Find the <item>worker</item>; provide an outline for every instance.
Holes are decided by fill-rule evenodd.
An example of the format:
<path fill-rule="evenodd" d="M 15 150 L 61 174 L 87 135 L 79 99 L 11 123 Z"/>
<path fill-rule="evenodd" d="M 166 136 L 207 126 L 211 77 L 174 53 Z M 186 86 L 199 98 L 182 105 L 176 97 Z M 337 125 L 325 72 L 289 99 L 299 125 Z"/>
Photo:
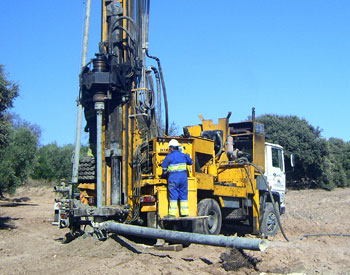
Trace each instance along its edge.
<path fill-rule="evenodd" d="M 193 161 L 188 154 L 184 154 L 179 151 L 179 144 L 177 140 L 171 139 L 168 145 L 170 153 L 166 157 L 161 165 L 163 171 L 163 175 L 166 175 L 168 179 L 168 186 L 170 203 L 169 206 L 169 217 L 176 216 L 178 208 L 178 198 L 180 201 L 180 216 L 189 216 L 188 201 L 188 188 L 187 169 L 187 165 L 192 165 Z"/>

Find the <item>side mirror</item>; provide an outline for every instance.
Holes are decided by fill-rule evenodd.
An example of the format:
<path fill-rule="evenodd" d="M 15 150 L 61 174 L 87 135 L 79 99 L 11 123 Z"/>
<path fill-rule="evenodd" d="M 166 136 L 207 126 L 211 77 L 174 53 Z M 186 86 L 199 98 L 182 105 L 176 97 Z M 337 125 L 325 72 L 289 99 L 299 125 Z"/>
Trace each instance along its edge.
<path fill-rule="evenodd" d="M 290 156 L 290 163 L 291 167 L 294 167 L 295 165 L 295 156 L 296 155 L 292 154 Z"/>

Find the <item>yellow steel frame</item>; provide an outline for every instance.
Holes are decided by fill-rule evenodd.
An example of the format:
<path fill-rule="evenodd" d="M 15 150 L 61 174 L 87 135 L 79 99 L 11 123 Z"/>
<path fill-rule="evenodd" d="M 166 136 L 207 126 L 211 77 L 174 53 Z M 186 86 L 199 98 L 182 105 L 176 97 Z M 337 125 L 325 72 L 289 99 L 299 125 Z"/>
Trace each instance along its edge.
<path fill-rule="evenodd" d="M 229 133 L 228 118 L 219 119 L 218 124 L 213 124 L 212 120 L 204 120 L 201 115 L 202 124 L 188 127 L 187 128 L 191 136 L 199 138 L 184 139 L 186 138 L 177 138 L 179 142 L 183 145 L 183 151 L 190 154 L 191 158 L 195 161 L 195 152 L 211 155 L 212 159 L 202 167 L 202 171 L 196 174 L 190 166 L 189 172 L 188 187 L 189 191 L 188 195 L 190 216 L 197 216 L 197 194 L 198 190 L 207 190 L 212 191 L 214 196 L 215 195 L 223 208 L 223 197 L 251 198 L 253 202 L 253 227 L 256 234 L 259 230 L 259 192 L 256 187 L 256 173 L 253 167 L 248 165 L 244 167 L 240 165 L 228 165 L 228 160 L 225 153 L 221 154 L 220 158 L 215 157 L 214 146 L 213 141 L 200 138 L 201 131 L 212 130 L 223 130 L 223 141 L 225 142 Z M 160 165 L 168 152 L 168 143 L 171 138 L 156 138 L 152 140 L 154 149 L 153 162 L 153 173 L 141 181 L 141 187 L 153 186 L 152 191 L 152 195 L 157 196 L 157 203 L 143 203 L 141 206 L 141 212 L 157 212 L 160 218 L 167 216 L 169 203 L 168 196 L 167 184 L 166 180 L 161 178 L 162 169 Z M 123 119 L 123 130 L 122 128 L 123 146 L 122 157 L 123 159 L 122 180 L 124 188 L 123 192 L 128 194 L 127 203 L 133 206 L 132 181 L 132 167 L 131 165 L 133 153 L 137 147 L 142 142 L 140 134 L 137 128 L 137 121 L 133 116 L 135 107 L 131 104 L 127 105 L 125 103 L 122 107 Z M 253 154 L 255 157 L 254 162 L 264 169 L 264 139 L 263 135 L 258 135 L 253 130 Z M 103 149 L 103 180 L 105 205 L 111 205 L 111 167 L 106 163 Z M 106 41 L 108 34 L 106 0 L 102 0 L 102 13 L 101 40 Z M 131 9 L 126 0 L 113 1 L 123 7 L 123 16 L 129 16 L 128 11 Z M 90 190 L 96 186 L 81 184 L 82 189 Z M 82 193 L 84 202 L 86 202 L 90 192 L 87 191 Z M 104 148 L 106 136 L 104 125 L 103 130 L 103 148 Z M 128 30 L 128 24 L 127 20 L 123 20 L 123 27 Z M 132 93 L 132 102 L 134 102 L 135 93 Z M 127 56 L 125 52 L 123 58 L 126 60 Z M 132 90 L 137 90 L 134 84 Z M 126 36 L 124 31 L 123 37 L 125 40 Z M 128 182 L 127 186 L 124 184 Z"/>
<path fill-rule="evenodd" d="M 256 177 L 257 175 L 255 169 L 251 166 L 234 165 L 228 162 L 227 154 L 223 153 L 217 160 L 213 155 L 212 162 L 207 164 L 202 169 L 201 173 L 195 173 L 198 190 L 211 190 L 223 208 L 224 206 L 222 197 L 251 198 L 253 203 L 253 229 L 256 234 L 259 230 L 259 223 L 258 221 L 260 213 L 259 196 L 259 191 L 256 185 Z M 218 124 L 213 124 L 212 120 L 205 120 L 201 115 L 199 116 L 202 121 L 202 125 L 189 126 L 187 128 L 191 136 L 200 136 L 202 131 L 213 130 L 223 130 L 223 141 L 225 141 L 229 133 L 229 127 L 228 118 L 219 119 Z M 252 137 L 254 162 L 264 170 L 264 135 L 255 133 L 255 121 L 253 121 L 253 130 Z M 194 150 L 199 153 L 211 154 L 213 149 L 213 142 L 204 140 L 199 138 L 195 138 L 194 146 Z"/>

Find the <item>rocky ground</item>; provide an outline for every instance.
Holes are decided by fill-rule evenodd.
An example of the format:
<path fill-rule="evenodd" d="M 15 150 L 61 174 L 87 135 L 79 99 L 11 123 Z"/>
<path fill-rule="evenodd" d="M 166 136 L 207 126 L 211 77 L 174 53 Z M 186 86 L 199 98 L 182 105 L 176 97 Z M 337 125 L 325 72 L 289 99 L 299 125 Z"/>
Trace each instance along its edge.
<path fill-rule="evenodd" d="M 8 200 L 0 200 L 0 274 L 55 274 L 59 273 L 74 274 L 180 274 L 287 274 L 293 273 L 310 274 L 350 274 L 350 236 L 319 236 L 301 238 L 305 234 L 337 233 L 350 234 L 350 189 L 337 189 L 332 192 L 321 190 L 289 191 L 286 196 L 287 204 L 287 210 L 282 221 L 286 233 L 291 241 L 286 242 L 280 232 L 276 237 L 270 239 L 272 243 L 271 247 L 264 252 L 246 251 L 241 252 L 224 248 L 211 247 L 198 245 L 191 245 L 181 251 L 162 251 L 156 250 L 145 242 L 135 242 L 123 236 L 114 236 L 103 242 L 81 237 L 67 244 L 62 244 L 61 241 L 66 231 L 60 230 L 51 224 L 53 219 L 53 202 L 54 196 L 49 187 L 21 187 L 16 194 Z M 228 269 L 243 266 L 235 271 L 224 271 Z"/>

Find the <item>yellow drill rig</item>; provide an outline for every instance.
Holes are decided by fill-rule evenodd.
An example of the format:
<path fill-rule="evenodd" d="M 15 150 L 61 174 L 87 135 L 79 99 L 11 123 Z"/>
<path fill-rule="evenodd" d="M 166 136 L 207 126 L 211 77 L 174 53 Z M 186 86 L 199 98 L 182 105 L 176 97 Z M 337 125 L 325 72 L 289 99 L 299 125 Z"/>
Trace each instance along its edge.
<path fill-rule="evenodd" d="M 254 110 L 251 120 L 237 123 L 229 123 L 230 113 L 216 124 L 200 116 L 202 124 L 185 127 L 183 135 L 174 138 L 168 135 L 168 116 L 166 92 L 163 74 L 159 59 L 149 54 L 148 39 L 149 0 L 134 1 L 128 0 L 113 1 L 102 0 L 102 35 L 98 53 L 82 70 L 80 77 L 81 95 L 79 100 L 83 108 L 86 121 L 85 131 L 89 132 L 89 145 L 92 155 L 81 159 L 78 171 L 78 182 L 73 182 L 68 187 L 56 188 L 60 193 L 65 194 L 64 199 L 60 199 L 59 227 L 70 227 L 73 235 L 80 231 L 83 224 L 99 228 L 96 224 L 107 221 L 122 224 L 134 224 L 151 228 L 180 230 L 212 235 L 218 234 L 225 228 L 226 232 L 233 234 L 240 228 L 250 233 L 257 234 L 273 235 L 277 233 L 279 215 L 284 209 L 285 182 L 280 181 L 283 187 L 274 189 L 272 185 L 266 184 L 265 167 L 279 168 L 282 180 L 284 174 L 283 149 L 279 146 L 265 143 L 263 125 L 255 121 Z M 162 169 L 160 165 L 168 153 L 168 144 L 171 139 L 175 139 L 179 142 L 182 152 L 189 154 L 193 160 L 193 165 L 188 167 L 188 187 L 189 217 L 168 217 L 169 199 L 166 179 L 162 178 Z M 152 61 L 158 66 L 147 66 L 146 61 Z M 105 230 L 98 230 L 100 236 L 105 236 Z M 78 187 L 79 195 L 74 194 L 74 187 Z M 164 118 L 160 116 L 164 112 Z"/>

